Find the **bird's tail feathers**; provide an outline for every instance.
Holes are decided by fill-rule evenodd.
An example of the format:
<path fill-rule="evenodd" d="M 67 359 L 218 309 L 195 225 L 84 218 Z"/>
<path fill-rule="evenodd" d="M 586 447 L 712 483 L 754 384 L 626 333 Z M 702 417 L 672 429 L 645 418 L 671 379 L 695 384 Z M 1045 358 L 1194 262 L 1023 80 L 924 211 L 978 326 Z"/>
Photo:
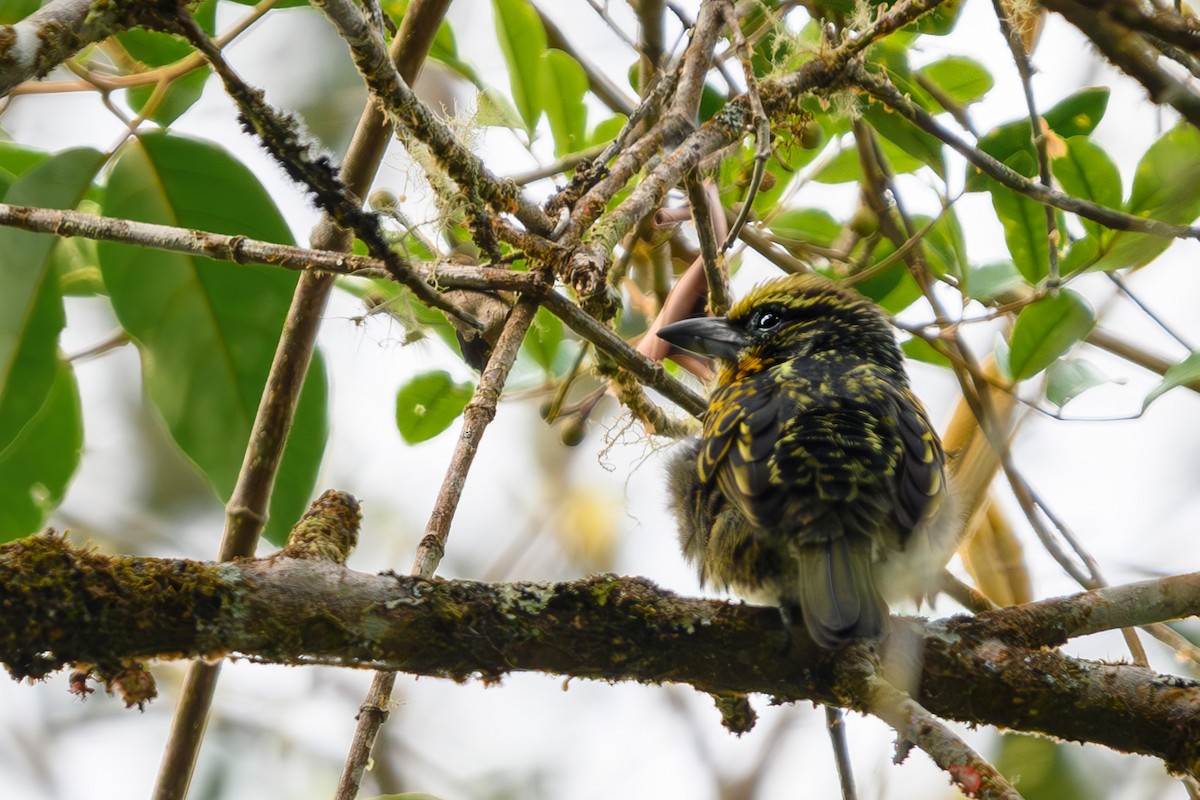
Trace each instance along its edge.
<path fill-rule="evenodd" d="M 871 550 L 869 542 L 851 543 L 843 536 L 827 542 L 802 546 L 799 550 L 799 599 L 801 611 L 807 630 L 815 642 L 825 648 L 837 648 L 853 637 L 876 638 L 882 633 L 887 607 L 873 582 Z"/>

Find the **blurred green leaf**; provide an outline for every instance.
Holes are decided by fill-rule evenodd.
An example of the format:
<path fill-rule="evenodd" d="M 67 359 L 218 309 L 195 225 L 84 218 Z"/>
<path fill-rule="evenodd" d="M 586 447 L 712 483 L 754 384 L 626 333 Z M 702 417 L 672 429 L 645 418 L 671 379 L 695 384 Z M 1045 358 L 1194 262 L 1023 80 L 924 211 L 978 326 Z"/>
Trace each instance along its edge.
<path fill-rule="evenodd" d="M 998 751 L 993 761 L 996 767 L 1018 787 L 1024 800 L 1092 800 L 1107 796 L 1102 782 L 1089 775 L 1086 762 L 1087 753 L 1074 745 L 1055 742 L 1037 737 L 1008 733 L 1001 737 Z"/>
<path fill-rule="evenodd" d="M 585 148 L 587 111 L 583 100 L 589 86 L 587 77 L 583 69 L 575 58 L 560 50 L 550 49 L 543 53 L 541 79 L 542 101 L 551 129 L 555 144 L 556 158 Z"/>
<path fill-rule="evenodd" d="M 923 293 L 902 259 L 897 259 L 885 268 L 854 284 L 854 289 L 875 302 L 890 314 L 896 314 L 908 307 Z M 882 240 L 875 245 L 868 261 L 873 264 L 881 262 L 894 254 L 895 248 L 890 242 Z"/>
<path fill-rule="evenodd" d="M 848 145 L 839 152 L 814 174 L 812 180 L 822 183 L 832 184 L 854 182 L 862 182 L 863 173 L 857 148 Z M 908 174 L 916 171 L 924 166 L 924 162 L 905 151 L 898 145 L 887 139 L 879 138 L 880 148 L 892 171 L 897 174 Z"/>
<path fill-rule="evenodd" d="M 454 71 L 480 89 L 484 88 L 484 83 L 474 68 L 460 58 L 455 35 L 449 22 L 444 20 L 439 26 L 429 52 L 429 57 Z"/>
<path fill-rule="evenodd" d="M 1019 287 L 1028 285 L 1028 283 L 1012 263 L 1008 261 L 972 266 L 968 272 L 966 283 L 967 296 L 986 304 L 1006 299 L 1008 294 Z"/>
<path fill-rule="evenodd" d="M 725 94 L 708 83 L 705 83 L 702 90 L 698 113 L 699 122 L 704 122 L 711 118 L 725 106 L 727 98 Z"/>
<path fill-rule="evenodd" d="M 1015 266 L 1030 284 L 1035 284 L 1047 275 L 1049 266 L 1049 243 L 1045 207 L 1039 203 L 996 184 L 991 192 L 993 206 L 1004 230 L 1006 244 Z"/>
<path fill-rule="evenodd" d="M 1166 392 L 1183 385 L 1200 382 L 1200 352 L 1194 352 L 1183 361 L 1170 367 L 1164 374 L 1163 379 L 1146 397 L 1143 402 L 1143 410 Z"/>
<path fill-rule="evenodd" d="M 982 99 L 992 88 L 994 82 L 991 75 L 982 64 L 970 58 L 962 56 L 948 56 L 925 66 L 916 72 L 934 84 L 951 100 L 959 106 L 965 106 Z"/>
<path fill-rule="evenodd" d="M 58 352 L 59 335 L 65 324 L 64 308 L 53 256 L 57 239 L 49 235 L 33 233 L 3 226 L 0 230 L 0 319 L 0 451 L 4 450 L 46 403 L 46 398 L 61 369 Z M 104 159 L 104 155 L 92 149 L 76 149 L 63 152 L 29 167 L 11 186 L 4 199 L 8 203 L 59 209 L 74 209 L 89 189 Z"/>
<path fill-rule="evenodd" d="M 939 278 L 949 275 L 961 280 L 968 271 L 969 262 L 967 256 L 965 240 L 953 207 L 948 207 L 942 213 L 930 226 L 923 239 L 926 257 L 930 267 Z M 930 218 L 922 215 L 913 216 L 913 223 L 920 230 L 924 230 L 931 222 Z"/>
<path fill-rule="evenodd" d="M 58 506 L 77 467 L 83 442 L 82 410 L 74 373 L 69 363 L 56 359 L 53 379 L 39 406 L 13 438 L 0 447 L 0 542 L 6 542 L 41 529 L 49 512 Z"/>
<path fill-rule="evenodd" d="M 778 237 L 800 243 L 806 243 L 828 248 L 840 234 L 842 226 L 832 215 L 823 209 L 811 208 L 792 208 L 781 212 L 770 221 L 769 230 Z"/>
<path fill-rule="evenodd" d="M 627 116 L 623 114 L 617 114 L 600 121 L 594 128 L 589 139 L 589 145 L 600 145 L 607 144 L 616 138 L 628 120 Z"/>
<path fill-rule="evenodd" d="M 1021 310 L 1014 324 L 1010 342 L 1009 364 L 1013 379 L 1019 381 L 1029 378 L 1047 367 L 1081 340 L 1093 327 L 1095 320 L 1094 312 L 1087 300 L 1071 289 L 1062 289 L 1055 295 L 1045 297 Z"/>
<path fill-rule="evenodd" d="M 543 307 L 538 307 L 529 335 L 524 338 L 523 346 L 530 357 L 548 373 L 552 372 L 563 341 L 564 326 L 560 319 Z"/>
<path fill-rule="evenodd" d="M 478 94 L 478 106 L 476 118 L 480 125 L 488 126 L 505 127 L 515 130 L 524 129 L 524 123 L 518 111 L 501 91 L 493 87 L 486 87 Z"/>
<path fill-rule="evenodd" d="M 199 469 L 222 500 L 228 500 L 234 487 L 268 373 L 298 277 L 294 274 L 264 266 L 231 264 L 103 241 L 98 248 L 101 268 L 117 317 L 139 345 L 147 394 L 178 446 Z M 103 199 L 105 215 L 216 232 L 290 244 L 291 234 L 269 196 L 248 169 L 216 144 L 157 132 L 129 141 L 119 152 Z M 326 382 L 321 360 L 315 357 L 304 386 L 272 496 L 268 535 L 279 542 L 308 505 L 327 435 Z"/>
<path fill-rule="evenodd" d="M 949 0 L 938 5 L 933 11 L 918 18 L 915 23 L 911 23 L 906 29 L 912 29 L 928 35 L 941 36 L 951 33 L 956 25 L 964 4 L 964 0 Z"/>
<path fill-rule="evenodd" d="M 1046 397 L 1052 403 L 1061 408 L 1073 399 L 1089 389 L 1111 382 L 1107 375 L 1088 360 L 1079 358 L 1063 359 L 1051 364 L 1047 371 Z"/>
<path fill-rule="evenodd" d="M 1044 113 L 1042 117 L 1048 128 L 1064 139 L 1090 134 L 1102 118 L 1106 109 L 1110 91 L 1107 87 L 1089 87 L 1069 96 Z M 1028 177 L 1036 174 L 1037 159 L 1031 136 L 1032 128 L 1028 117 L 998 126 L 979 139 L 977 144 L 980 149 Z M 995 184 L 974 166 L 968 166 L 965 190 L 969 192 L 989 189 Z M 1010 160 L 1019 152 L 1027 157 L 1018 163 Z"/>
<path fill-rule="evenodd" d="M 40 0 L 0 0 L 0 25 L 13 25 L 39 9 L 41 4 Z"/>
<path fill-rule="evenodd" d="M 913 335 L 901 344 L 901 348 L 908 358 L 945 368 L 951 368 L 951 360 L 937 350 L 926 340 Z"/>
<path fill-rule="evenodd" d="M 1099 258 L 1101 237 L 1104 231 L 1097 234 L 1089 234 L 1080 239 L 1071 242 L 1064 256 L 1060 260 L 1060 274 L 1069 275 L 1091 266 Z"/>
<path fill-rule="evenodd" d="M 1136 169 L 1130 196 L 1124 210 L 1133 215 L 1173 224 L 1190 224 L 1200 216 L 1200 132 L 1188 123 L 1181 123 L 1167 132 L 1146 151 Z M 1173 239 L 1128 231 L 1105 231 L 1101 237 L 1100 255 L 1091 268 L 1106 271 L 1147 265 L 1172 243 Z"/>
<path fill-rule="evenodd" d="M 72 369 L 59 358 L 59 335 L 66 321 L 55 259 L 57 238 L 3 226 L 0 235 L 0 337 L 0 542 L 35 532 L 60 500 L 77 466 L 82 442 L 82 425 L 79 396 Z M 93 149 L 72 149 L 50 157 L 7 148 L 0 157 L 10 156 L 19 172 L 3 197 L 7 203 L 73 210 L 88 192 L 105 156 Z"/>
<path fill-rule="evenodd" d="M 397 395 L 396 406 L 397 424 L 402 437 L 409 444 L 416 444 L 432 438 L 447 429 L 462 412 L 471 398 L 475 387 L 470 382 L 458 383 L 445 371 L 434 371 L 420 374 L 401 387 Z"/>
<path fill-rule="evenodd" d="M 874 104 L 867 107 L 863 114 L 864 118 L 878 134 L 894 144 L 910 156 L 933 169 L 938 176 L 945 178 L 945 165 L 941 140 L 921 130 L 899 114 Z M 901 172 L 901 168 L 894 163 L 892 165 L 894 171 Z"/>
<path fill-rule="evenodd" d="M 147 67 L 156 68 L 175 63 L 193 53 L 193 48 L 185 41 L 174 35 L 142 28 L 131 28 L 117 34 L 117 39 L 129 55 Z M 155 104 L 147 117 L 165 128 L 191 107 L 200 97 L 211 70 L 208 66 L 200 66 L 171 82 L 163 94 L 155 100 Z M 126 92 L 130 109 L 141 115 L 157 90 L 156 83 L 131 88 Z M 193 15 L 203 30 L 210 34 L 215 30 L 216 0 L 208 0 L 197 7 Z"/>
<path fill-rule="evenodd" d="M 528 134 L 531 138 L 543 109 L 542 99 L 543 92 L 540 80 L 542 57 L 547 48 L 544 28 L 536 11 L 526 0 L 493 0 L 496 27 L 500 45 L 508 67 L 514 103 L 524 122 Z"/>
<path fill-rule="evenodd" d="M 19 176 L 29 169 L 50 157 L 50 153 L 21 145 L 16 143 L 0 141 L 0 168 L 14 178 Z"/>
<path fill-rule="evenodd" d="M 1102 147 L 1086 136 L 1075 136 L 1064 140 L 1065 150 L 1060 156 L 1051 160 L 1052 172 L 1066 193 L 1114 209 L 1122 208 L 1123 193 L 1121 177 L 1116 166 Z M 1101 230 L 1100 224 L 1084 218 L 1079 219 L 1089 234 L 1098 234 Z"/>

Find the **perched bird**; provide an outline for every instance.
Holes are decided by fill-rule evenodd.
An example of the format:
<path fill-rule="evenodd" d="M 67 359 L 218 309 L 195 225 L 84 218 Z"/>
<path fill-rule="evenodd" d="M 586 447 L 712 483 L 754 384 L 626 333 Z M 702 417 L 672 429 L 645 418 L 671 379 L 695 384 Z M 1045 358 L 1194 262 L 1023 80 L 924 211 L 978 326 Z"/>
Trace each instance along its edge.
<path fill-rule="evenodd" d="M 695 318 L 665 326 L 657 335 L 676 347 L 717 360 L 716 385 L 710 396 L 701 436 L 683 445 L 673 457 L 668 471 L 684 555 L 699 568 L 701 582 L 729 589 L 750 600 L 778 604 L 787 621 L 799 612 L 812 639 L 824 648 L 837 648 L 851 638 L 880 636 L 891 601 L 930 594 L 938 574 L 952 553 L 957 531 L 944 500 L 944 451 L 919 400 L 911 393 L 900 350 L 885 315 L 869 301 L 816 275 L 793 275 L 761 284 L 733 307 L 727 317 Z"/>

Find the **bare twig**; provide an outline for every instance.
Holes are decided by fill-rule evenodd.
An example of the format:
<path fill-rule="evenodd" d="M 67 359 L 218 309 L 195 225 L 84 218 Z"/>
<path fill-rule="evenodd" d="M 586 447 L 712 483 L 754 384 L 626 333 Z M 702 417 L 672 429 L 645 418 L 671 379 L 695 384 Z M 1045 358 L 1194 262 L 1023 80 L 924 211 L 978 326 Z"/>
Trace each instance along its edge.
<path fill-rule="evenodd" d="M 1001 184 L 1038 202 L 1077 214 L 1114 230 L 1126 230 L 1153 234 L 1167 238 L 1183 238 L 1200 239 L 1200 227 L 1165 223 L 1157 220 L 1135 216 L 1052 190 L 1026 178 L 989 155 L 970 145 L 942 125 L 898 91 L 891 83 L 857 66 L 850 71 L 849 79 L 923 130 L 935 136 L 965 157 L 968 162 Z"/>
<path fill-rule="evenodd" d="M 694 175 L 685 181 L 689 200 L 700 246 L 702 260 L 707 281 L 710 314 L 716 316 L 725 314 L 733 304 L 729 286 L 727 271 L 723 256 L 718 250 L 717 240 L 713 225 L 713 212 L 710 208 L 706 190 L 701 179 Z"/>
<path fill-rule="evenodd" d="M 726 251 L 737 239 L 753 208 L 754 200 L 760 187 L 767 162 L 771 154 L 771 132 L 770 121 L 764 110 L 748 47 L 733 5 L 733 0 L 722 0 L 720 5 L 736 51 L 741 62 L 756 140 L 753 171 L 739 213 L 721 247 L 722 252 Z"/>
<path fill-rule="evenodd" d="M 880 677 L 872 675 L 868 680 L 870 695 L 870 711 L 893 727 L 903 739 L 922 749 L 942 769 L 947 772 L 953 781 L 968 796 L 993 798 L 997 800 L 1021 800 L 1021 796 L 996 769 L 919 703 Z"/>
<path fill-rule="evenodd" d="M 1019 74 L 1030 120 L 1032 143 L 1036 151 L 1040 183 L 1047 189 L 1052 189 L 1052 179 L 1046 134 L 1043 122 L 1037 110 L 1032 84 L 1033 71 L 1019 31 L 1014 27 L 1002 0 L 992 0 L 993 8 Z M 1051 286 L 1057 285 L 1059 281 L 1058 258 L 1059 232 L 1054 207 L 1043 205 L 1048 243 L 1048 279 Z"/>
<path fill-rule="evenodd" d="M 498 401 L 521 344 L 537 309 L 537 301 L 524 297 L 514 307 L 483 372 L 472 398 L 463 414 L 462 433 L 456 446 L 424 534 L 417 551 L 412 570 L 414 576 L 428 578 L 432 576 L 443 555 L 451 523 L 457 509 L 466 478 L 484 432 L 495 415 Z"/>

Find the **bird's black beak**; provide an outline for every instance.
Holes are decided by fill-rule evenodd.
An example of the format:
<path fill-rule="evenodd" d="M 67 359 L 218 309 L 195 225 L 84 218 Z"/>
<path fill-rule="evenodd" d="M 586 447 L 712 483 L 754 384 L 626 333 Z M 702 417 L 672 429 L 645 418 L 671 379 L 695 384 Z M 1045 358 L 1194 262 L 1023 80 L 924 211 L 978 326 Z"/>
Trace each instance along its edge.
<path fill-rule="evenodd" d="M 680 321 L 664 327 L 656 333 L 660 338 L 677 347 L 695 354 L 733 361 L 737 359 L 738 353 L 748 344 L 744 334 L 731 324 L 726 317 L 705 317 Z"/>

